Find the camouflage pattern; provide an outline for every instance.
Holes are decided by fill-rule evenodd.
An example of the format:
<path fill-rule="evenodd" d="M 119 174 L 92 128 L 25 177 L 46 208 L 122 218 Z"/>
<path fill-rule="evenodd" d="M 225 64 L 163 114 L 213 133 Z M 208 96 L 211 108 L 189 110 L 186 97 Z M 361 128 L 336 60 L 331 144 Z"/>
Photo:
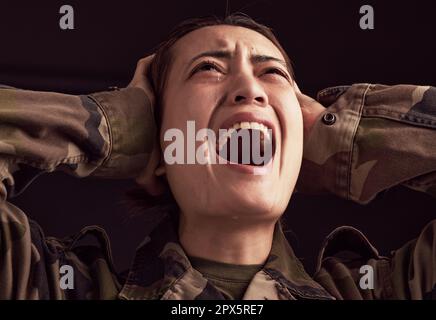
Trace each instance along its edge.
<path fill-rule="evenodd" d="M 104 299 L 116 297 L 120 287 L 112 265 L 107 237 L 99 227 L 87 227 L 74 237 L 62 240 L 45 237 L 38 225 L 7 200 L 23 191 L 30 182 L 42 173 L 62 170 L 77 177 L 94 176 L 121 178 L 136 177 L 148 159 L 151 152 L 156 131 L 149 100 L 141 89 L 129 88 L 118 91 L 97 93 L 86 96 L 76 96 L 56 93 L 21 90 L 3 86 L 0 89 L 0 292 L 0 299 Z M 61 265 L 71 265 L 75 272 L 75 290 L 61 290 L 59 284 Z M 81 247 L 76 244 L 88 234 L 95 235 L 102 247 Z"/>
<path fill-rule="evenodd" d="M 393 186 L 401 185 L 436 196 L 436 88 L 427 86 L 401 85 L 390 86 L 375 84 L 357 84 L 350 86 L 339 86 L 326 89 L 318 93 L 317 100 L 327 107 L 315 125 L 305 145 L 302 167 L 297 186 L 298 191 L 312 193 L 330 193 L 363 204 L 370 202 L 379 193 Z M 321 251 L 315 280 L 322 284 L 336 299 L 436 299 L 436 221 L 432 221 L 422 232 L 416 240 L 412 241 L 393 253 L 391 257 L 381 257 L 362 233 L 352 227 L 341 227 L 334 231 L 326 240 Z M 361 290 L 358 281 L 361 276 L 359 269 L 363 264 L 372 265 L 376 275 L 375 290 Z M 337 117 L 333 124 L 326 124 L 322 119 L 327 112 Z"/>
<path fill-rule="evenodd" d="M 8 197 L 18 194 L 38 175 L 56 170 L 63 170 L 75 176 L 135 177 L 145 165 L 151 152 L 156 131 L 149 100 L 139 88 L 77 96 L 2 88 L 0 95 L 0 299 L 226 299 L 225 295 L 192 266 L 177 238 L 177 219 L 171 207 L 162 207 L 162 219 L 155 229 L 141 244 L 125 279 L 114 271 L 108 238 L 104 230 L 96 226 L 88 226 L 72 237 L 57 239 L 45 236 L 38 224 L 28 218 L 25 213 L 7 201 Z M 336 114 L 336 123 L 327 125 L 320 119 L 305 146 L 305 157 L 298 190 L 305 192 L 328 192 L 362 203 L 369 201 L 379 192 L 398 183 L 435 195 L 435 129 L 436 97 L 434 88 L 411 86 L 389 86 L 359 84 L 328 89 L 320 93 L 319 100 L 330 107 L 325 111 Z M 318 266 L 314 277 L 309 276 L 293 252 L 278 223 L 275 229 L 272 249 L 265 265 L 253 278 L 244 295 L 244 299 L 436 299 L 436 221 L 432 221 L 418 237 L 387 257 L 382 257 L 363 234 L 351 227 L 340 227 L 326 238 L 319 256 Z M 359 285 L 359 268 L 365 264 L 372 266 L 376 273 L 374 289 L 362 289 Z M 60 266 L 71 265 L 74 271 L 74 289 L 60 289 Z M 88 236 L 94 237 L 99 245 L 82 245 L 81 240 Z"/>
<path fill-rule="evenodd" d="M 403 185 L 436 196 L 436 88 L 425 86 L 401 85 L 391 86 L 367 84 L 356 84 L 352 86 L 329 87 L 318 94 L 318 100 L 324 105 L 328 107 L 314 126 L 305 144 L 302 168 L 297 186 L 298 191 L 312 193 L 329 193 L 364 204 L 369 202 L 380 192 L 396 185 Z M 333 114 L 337 120 L 331 125 L 326 124 L 321 120 L 326 113 Z"/>
<path fill-rule="evenodd" d="M 168 211 L 163 211 L 163 220 L 138 249 L 133 264 L 123 288 L 118 296 L 122 299 L 134 300 L 145 299 L 195 300 L 212 299 L 221 300 L 225 299 L 225 294 L 207 280 L 203 275 L 192 267 L 182 247 L 178 241 L 177 232 L 177 222 Z M 335 299 L 308 275 L 300 262 L 295 256 L 278 223 L 275 230 L 271 252 L 262 270 L 257 273 L 251 281 L 243 297 L 244 300 L 271 299 L 275 300 L 316 299 L 330 300 Z"/>
<path fill-rule="evenodd" d="M 436 219 L 425 226 L 418 237 L 397 250 L 392 251 L 389 257 L 380 256 L 378 252 L 361 232 L 352 227 L 345 226 L 338 228 L 327 237 L 319 256 L 317 270 L 313 278 L 337 299 L 356 300 L 382 300 L 391 299 L 436 300 Z M 364 265 L 370 265 L 374 271 L 374 289 L 367 289 L 360 287 L 360 281 L 363 275 L 359 269 Z"/>

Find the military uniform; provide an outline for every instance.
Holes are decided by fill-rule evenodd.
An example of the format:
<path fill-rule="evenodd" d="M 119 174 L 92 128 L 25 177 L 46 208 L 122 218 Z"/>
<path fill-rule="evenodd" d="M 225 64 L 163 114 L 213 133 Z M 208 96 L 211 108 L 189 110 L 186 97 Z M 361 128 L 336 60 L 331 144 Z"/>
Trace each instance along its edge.
<path fill-rule="evenodd" d="M 108 238 L 103 229 L 95 226 L 86 227 L 74 236 L 63 239 L 46 237 L 40 227 L 22 211 L 6 200 L 20 192 L 41 173 L 61 170 L 78 177 L 92 176 L 114 178 L 135 178 L 149 159 L 156 133 L 156 129 L 149 100 L 141 89 L 131 88 L 80 96 L 4 88 L 0 92 L 0 299 L 226 299 L 224 293 L 192 266 L 177 238 L 177 215 L 172 205 L 161 207 L 160 221 L 154 231 L 139 245 L 132 265 L 125 278 L 114 271 Z M 318 100 L 328 107 L 314 126 L 305 147 L 301 174 L 296 188 L 300 192 L 332 194 L 361 203 L 367 203 L 383 190 L 399 184 L 436 196 L 436 88 L 406 85 L 392 86 L 357 84 L 326 89 L 318 94 Z M 243 295 L 243 299 L 415 299 L 436 298 L 436 220 L 428 224 L 419 236 L 388 257 L 382 257 L 361 232 L 351 227 L 340 227 L 327 237 L 320 253 L 316 274 L 310 277 L 294 254 L 279 225 L 275 228 L 272 248 L 266 263 L 254 276 Z M 60 267 L 68 264 L 74 269 L 74 289 L 62 290 L 60 283 Z M 374 289 L 362 289 L 360 269 L 364 264 L 374 269 Z M 89 234 L 99 241 L 99 246 L 85 246 L 79 242 Z"/>

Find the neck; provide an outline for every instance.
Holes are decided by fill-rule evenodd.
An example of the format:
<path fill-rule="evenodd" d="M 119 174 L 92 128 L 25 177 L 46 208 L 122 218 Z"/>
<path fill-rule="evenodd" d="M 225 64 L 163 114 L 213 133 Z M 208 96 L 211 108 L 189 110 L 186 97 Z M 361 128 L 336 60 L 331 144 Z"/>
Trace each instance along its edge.
<path fill-rule="evenodd" d="M 240 221 L 235 221 L 221 217 L 219 218 L 207 217 L 193 221 L 189 219 L 185 219 L 182 213 L 179 228 L 179 238 L 181 243 L 188 255 L 221 262 L 225 263 L 246 265 L 251 264 L 261 264 L 265 263 L 271 249 L 275 222 L 265 222 L 253 224 L 245 224 Z"/>

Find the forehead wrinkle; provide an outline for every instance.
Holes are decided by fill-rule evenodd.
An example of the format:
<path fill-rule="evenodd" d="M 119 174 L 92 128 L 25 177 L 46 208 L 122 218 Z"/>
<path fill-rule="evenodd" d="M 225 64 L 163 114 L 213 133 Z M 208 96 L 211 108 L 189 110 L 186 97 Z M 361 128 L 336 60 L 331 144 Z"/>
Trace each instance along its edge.
<path fill-rule="evenodd" d="M 230 41 L 224 38 L 224 37 L 220 37 L 215 39 L 215 43 L 217 47 L 222 49 L 223 48 L 229 48 L 230 46 Z"/>
<path fill-rule="evenodd" d="M 204 51 L 196 55 L 188 61 L 188 65 L 190 65 L 196 60 L 202 57 L 211 57 L 220 59 L 224 59 L 228 60 L 240 55 L 242 57 L 247 56 L 248 60 L 253 64 L 261 63 L 270 61 L 274 61 L 286 66 L 284 59 L 276 57 L 275 54 L 268 54 L 256 53 L 260 50 L 255 49 L 257 48 L 251 44 L 236 42 L 234 48 L 234 50 L 228 49 L 222 47 L 217 49 L 213 49 Z"/>
<path fill-rule="evenodd" d="M 230 54 L 210 55 L 210 57 L 220 58 L 224 59 L 229 58 L 233 58 L 241 50 L 249 58 L 251 63 L 254 64 L 259 62 L 276 61 L 288 69 L 282 54 L 271 40 L 260 34 L 255 31 L 249 30 L 257 37 L 246 39 L 239 35 L 239 31 L 229 33 L 228 26 L 213 27 L 220 29 L 219 32 L 212 34 L 209 33 L 211 27 L 207 27 L 195 31 L 184 40 L 188 40 L 190 36 L 194 41 L 191 46 L 191 53 L 182 60 L 178 59 L 184 57 L 177 54 L 175 58 L 180 62 L 179 66 L 184 72 L 191 66 L 194 61 L 193 57 L 199 58 L 202 53 L 209 52 L 226 52 Z M 174 49 L 177 48 L 176 51 L 185 45 L 183 41 L 177 43 Z M 206 32 L 201 37 L 197 35 L 197 32 Z M 244 27 L 244 32 L 248 31 Z M 205 42 L 205 37 L 209 39 Z"/>

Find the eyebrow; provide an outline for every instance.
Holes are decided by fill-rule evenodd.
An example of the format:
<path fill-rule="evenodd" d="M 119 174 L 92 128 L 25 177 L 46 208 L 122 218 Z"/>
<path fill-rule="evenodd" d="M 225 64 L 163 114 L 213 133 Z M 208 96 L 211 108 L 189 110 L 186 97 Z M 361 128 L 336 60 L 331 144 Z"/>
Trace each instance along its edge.
<path fill-rule="evenodd" d="M 191 66 L 193 62 L 202 57 L 211 57 L 225 59 L 229 59 L 232 57 L 232 53 L 229 51 L 221 50 L 218 50 L 214 51 L 207 51 L 199 54 L 192 58 L 187 66 Z M 257 63 L 261 63 L 270 61 L 274 61 L 279 63 L 288 70 L 288 66 L 284 60 L 274 57 L 266 55 L 252 55 L 250 58 L 251 63 L 255 64 Z"/>

